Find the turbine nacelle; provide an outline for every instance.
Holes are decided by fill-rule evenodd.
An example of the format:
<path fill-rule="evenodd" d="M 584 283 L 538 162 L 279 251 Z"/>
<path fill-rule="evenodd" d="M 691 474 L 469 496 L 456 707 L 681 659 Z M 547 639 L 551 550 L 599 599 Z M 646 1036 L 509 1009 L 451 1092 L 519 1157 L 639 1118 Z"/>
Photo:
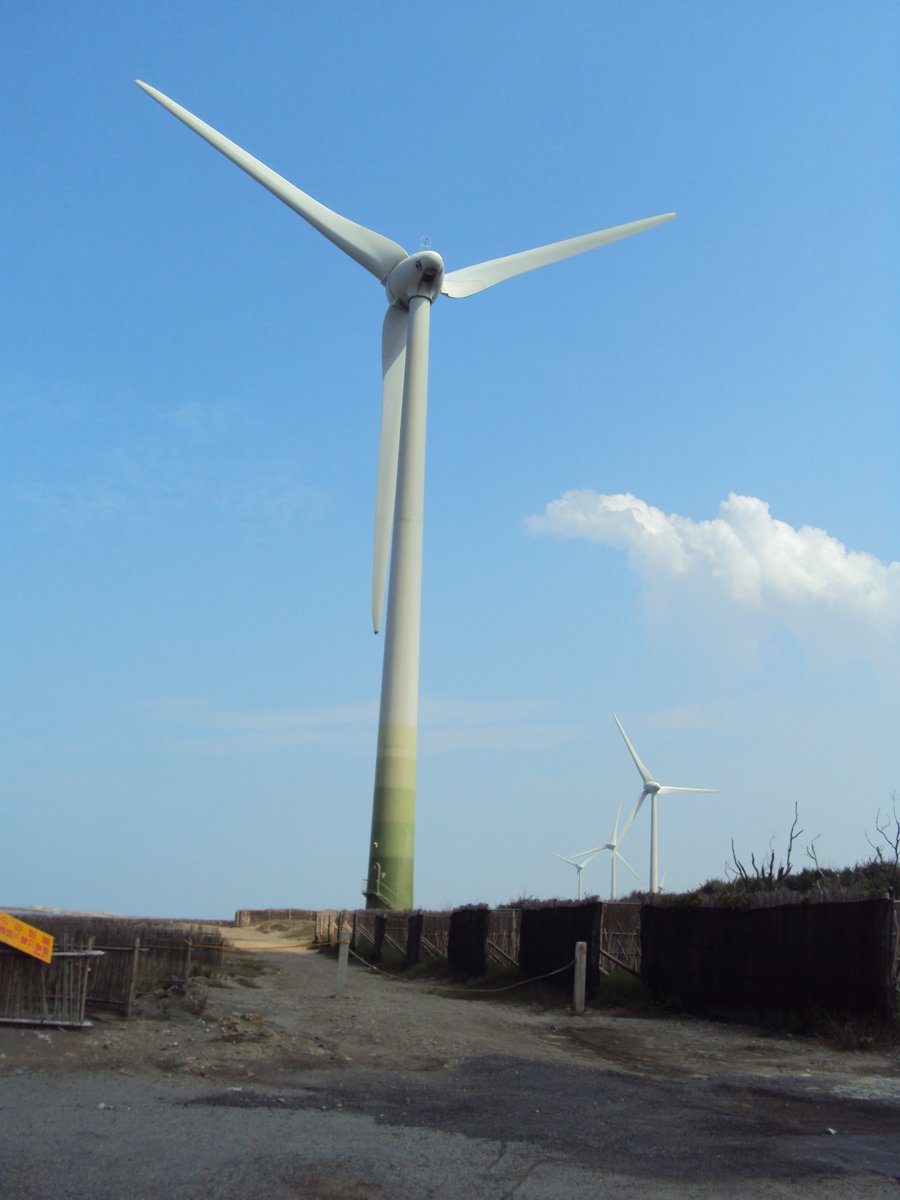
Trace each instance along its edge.
<path fill-rule="evenodd" d="M 430 250 L 423 250 L 417 254 L 409 256 L 394 267 L 384 282 L 388 298 L 390 304 L 408 308 L 410 301 L 416 297 L 423 297 L 433 302 L 441 292 L 444 278 L 444 264 L 440 255 Z"/>

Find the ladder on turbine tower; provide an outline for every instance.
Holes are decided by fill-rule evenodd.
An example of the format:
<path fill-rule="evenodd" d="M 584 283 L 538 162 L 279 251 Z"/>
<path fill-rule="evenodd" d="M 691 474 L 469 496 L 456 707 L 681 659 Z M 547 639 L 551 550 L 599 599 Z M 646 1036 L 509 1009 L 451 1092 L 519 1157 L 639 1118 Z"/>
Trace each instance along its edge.
<path fill-rule="evenodd" d="M 374 880 L 367 878 L 362 881 L 362 892 L 367 901 L 374 901 L 376 906 L 389 909 L 398 907 L 395 902 L 390 890 L 384 882 L 383 872 L 380 863 L 376 862 L 374 866 Z"/>

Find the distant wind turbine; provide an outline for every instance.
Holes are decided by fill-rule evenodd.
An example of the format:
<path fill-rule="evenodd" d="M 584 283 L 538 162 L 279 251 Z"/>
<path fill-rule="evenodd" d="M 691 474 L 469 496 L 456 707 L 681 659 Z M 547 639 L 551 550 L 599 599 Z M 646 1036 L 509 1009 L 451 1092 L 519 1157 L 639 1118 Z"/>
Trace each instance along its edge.
<path fill-rule="evenodd" d="M 641 760 L 617 716 L 614 712 L 614 719 L 625 742 L 631 756 L 643 780 L 643 788 L 630 818 L 623 833 L 623 838 L 647 795 L 651 797 L 651 837 L 650 860 L 650 892 L 654 894 L 659 891 L 658 876 L 657 799 L 660 795 L 679 792 L 686 793 L 714 793 L 717 789 L 663 785 L 657 782 Z"/>
<path fill-rule="evenodd" d="M 135 81 L 152 98 L 268 190 L 375 277 L 386 289 L 388 304 L 382 331 L 383 392 L 373 559 L 372 614 L 375 632 L 380 628 L 389 561 L 390 567 L 368 874 L 364 891 L 368 907 L 413 907 L 414 842 L 427 376 L 431 304 L 441 295 L 467 297 L 517 275 L 608 244 L 666 222 L 676 214 L 667 213 L 484 262 L 445 274 L 442 258 L 429 248 L 411 255 L 399 244 L 325 207 L 156 89 Z M 424 190 L 429 186 L 427 159 L 415 173 L 416 185 Z M 317 283 L 323 302 L 333 293 Z M 335 296 L 336 321 L 342 320 Z"/>
<path fill-rule="evenodd" d="M 610 850 L 611 870 L 611 882 L 610 899 L 614 901 L 617 897 L 616 876 L 616 866 L 617 860 L 621 860 L 622 864 L 628 869 L 635 878 L 640 878 L 621 853 L 618 848 L 629 829 L 637 812 L 638 805 L 636 804 L 620 836 L 618 830 L 621 808 L 621 801 L 617 809 L 614 827 L 610 840 L 603 848 Z"/>
<path fill-rule="evenodd" d="M 576 870 L 577 878 L 577 899 L 583 899 L 583 872 L 586 865 L 598 854 L 607 847 L 596 847 L 595 849 L 571 856 L 564 856 L 551 851 L 550 853 L 557 858 L 574 866 Z"/>
<path fill-rule="evenodd" d="M 617 831 L 621 812 L 621 801 L 617 809 L 614 826 L 610 840 L 606 843 L 580 855 L 573 856 L 573 859 L 582 858 L 596 854 L 606 850 L 610 850 L 611 873 L 610 899 L 615 900 L 617 896 L 616 871 L 617 860 L 621 861 L 636 879 L 640 878 L 621 853 L 619 847 L 630 827 L 640 805 L 640 800 L 631 813 L 621 834 Z M 590 861 L 589 857 L 584 861 Z"/>

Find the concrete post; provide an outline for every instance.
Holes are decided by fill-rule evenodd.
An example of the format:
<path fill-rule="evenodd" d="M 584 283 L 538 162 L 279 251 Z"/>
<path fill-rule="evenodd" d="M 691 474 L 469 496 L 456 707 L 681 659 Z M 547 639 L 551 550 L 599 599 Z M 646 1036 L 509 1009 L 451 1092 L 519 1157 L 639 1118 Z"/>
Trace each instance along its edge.
<path fill-rule="evenodd" d="M 339 948 L 337 981 L 335 997 L 339 1000 L 345 996 L 348 971 L 350 932 L 342 926 L 339 935 Z"/>
<path fill-rule="evenodd" d="M 587 943 L 583 941 L 576 942 L 575 953 L 574 990 L 573 1004 L 576 1015 L 583 1014 L 585 1007 L 587 955 Z"/>

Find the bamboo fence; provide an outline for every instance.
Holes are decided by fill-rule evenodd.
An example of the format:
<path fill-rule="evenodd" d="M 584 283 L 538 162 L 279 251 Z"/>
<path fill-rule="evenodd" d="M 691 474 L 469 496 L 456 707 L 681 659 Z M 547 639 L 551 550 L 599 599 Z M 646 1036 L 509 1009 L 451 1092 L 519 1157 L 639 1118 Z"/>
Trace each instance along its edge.
<path fill-rule="evenodd" d="M 0 1020 L 20 1020 L 23 1012 L 37 1013 L 36 1000 L 45 995 L 59 996 L 59 1003 L 67 1013 L 82 989 L 87 1006 L 117 1010 L 129 1016 L 136 995 L 183 982 L 191 976 L 222 969 L 226 940 L 218 927 L 178 922 L 52 914 L 39 916 L 40 929 L 55 936 L 53 963 L 28 965 L 28 957 L 17 951 L 0 954 Z M 77 953 L 93 952 L 82 966 L 64 965 L 63 953 L 75 963 Z M 34 972 L 42 967 L 49 973 L 43 977 Z M 68 1023 L 67 1017 L 47 1023 Z"/>

